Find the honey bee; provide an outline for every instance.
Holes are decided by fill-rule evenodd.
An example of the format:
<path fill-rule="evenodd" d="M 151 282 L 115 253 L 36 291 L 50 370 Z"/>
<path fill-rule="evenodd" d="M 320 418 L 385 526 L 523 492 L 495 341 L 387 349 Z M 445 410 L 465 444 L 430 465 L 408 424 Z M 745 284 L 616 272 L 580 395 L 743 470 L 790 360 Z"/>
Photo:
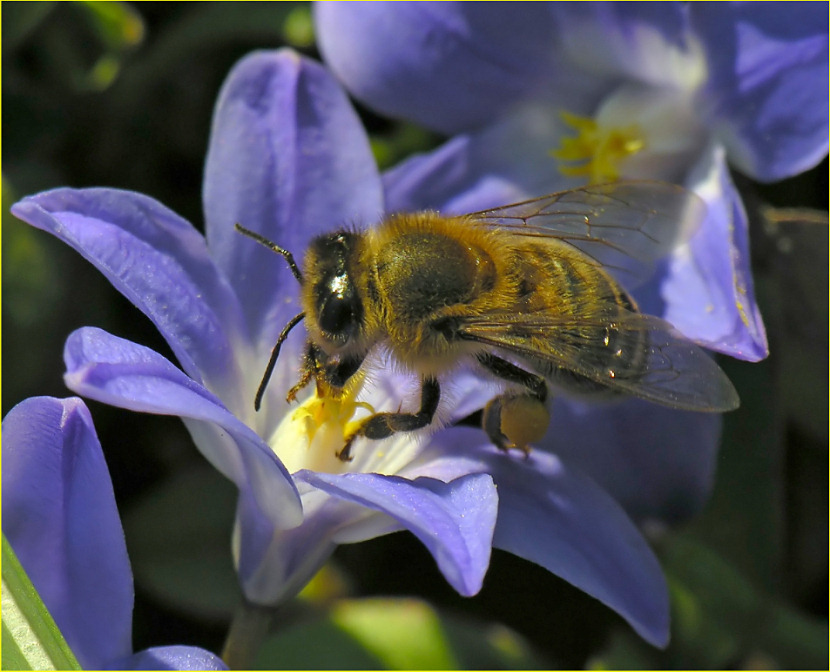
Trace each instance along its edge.
<path fill-rule="evenodd" d="M 718 412 L 736 409 L 740 401 L 731 382 L 712 359 L 663 320 L 640 312 L 627 289 L 649 277 L 657 261 L 690 236 L 706 211 L 699 197 L 673 184 L 645 181 L 624 181 L 575 189 L 465 215 L 444 215 L 430 211 L 389 215 L 375 228 L 363 231 L 342 229 L 312 239 L 300 270 L 290 252 L 237 224 L 236 229 L 283 256 L 300 284 L 302 311 L 287 324 L 278 338 L 255 399 L 257 411 L 282 345 L 290 330 L 304 318 L 308 334 L 299 383 L 287 393 L 289 401 L 314 378 L 330 395 L 339 395 L 374 349 L 384 346 L 405 369 L 420 376 L 421 397 L 418 411 L 375 413 L 362 420 L 338 454 L 343 461 L 350 459 L 350 447 L 355 438 L 381 439 L 432 424 L 441 396 L 439 377 L 463 362 L 471 362 L 509 386 L 481 411 L 481 426 L 497 448 L 529 451 L 528 445 L 542 438 L 548 426 L 548 384 L 572 394 L 593 397 L 624 393 L 677 409 Z"/>

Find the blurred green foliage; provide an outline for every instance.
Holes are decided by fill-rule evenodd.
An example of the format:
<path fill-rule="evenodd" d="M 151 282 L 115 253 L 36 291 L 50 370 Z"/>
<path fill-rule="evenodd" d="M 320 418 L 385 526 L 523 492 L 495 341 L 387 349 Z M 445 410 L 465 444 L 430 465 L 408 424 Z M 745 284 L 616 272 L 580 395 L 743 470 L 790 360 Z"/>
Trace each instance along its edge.
<path fill-rule="evenodd" d="M 682 530 L 664 531 L 654 537 L 673 596 L 673 641 L 664 652 L 645 646 L 616 615 L 549 573 L 512 556 L 496 552 L 482 592 L 472 600 L 459 597 L 447 586 L 427 552 L 411 535 L 399 534 L 340 549 L 326 577 L 285 613 L 284 627 L 262 649 L 258 665 L 273 668 L 465 667 L 470 668 L 699 668 L 764 667 L 827 669 L 828 451 L 828 257 L 827 225 L 765 206 L 827 209 L 827 162 L 808 174 L 768 187 L 740 181 L 753 215 L 752 245 L 757 292 L 770 337 L 771 357 L 760 364 L 722 362 L 742 395 L 742 409 L 728 416 L 715 488 L 706 510 Z M 309 7 L 303 3 L 74 3 L 3 3 L 3 264 L 3 413 L 29 395 L 69 396 L 62 382 L 62 344 L 70 330 L 93 324 L 173 356 L 152 325 L 72 250 L 10 217 L 8 207 L 17 197 L 56 186 L 113 186 L 149 194 L 201 227 L 201 179 L 214 98 L 231 65 L 248 51 L 289 45 L 316 57 Z M 203 463 L 178 419 L 134 415 L 90 402 L 119 499 L 137 583 L 135 647 L 187 642 L 219 651 L 238 596 L 229 551 L 234 491 Z M 380 119 L 359 106 L 381 166 L 435 146 L 441 139 L 414 126 Z"/>

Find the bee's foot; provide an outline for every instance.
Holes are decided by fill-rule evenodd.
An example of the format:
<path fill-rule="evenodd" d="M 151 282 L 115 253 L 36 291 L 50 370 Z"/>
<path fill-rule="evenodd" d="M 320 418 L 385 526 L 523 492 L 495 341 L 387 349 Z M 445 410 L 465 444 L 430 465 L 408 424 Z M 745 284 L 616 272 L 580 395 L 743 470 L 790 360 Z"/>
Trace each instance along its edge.
<path fill-rule="evenodd" d="M 528 459 L 532 449 L 529 445 L 517 445 L 509 440 L 504 435 L 500 435 L 499 440 L 494 440 L 493 437 L 490 437 L 496 447 L 502 452 L 509 454 L 511 451 L 516 450 L 521 452 L 524 459 Z"/>
<path fill-rule="evenodd" d="M 351 446 L 353 442 L 357 435 L 355 434 L 346 440 L 344 447 L 340 451 L 336 453 L 336 457 L 340 460 L 344 462 L 350 462 L 354 459 L 351 453 Z"/>
<path fill-rule="evenodd" d="M 291 388 L 286 395 L 286 402 L 291 403 L 295 401 L 298 393 L 304 388 L 307 383 L 301 382 Z"/>

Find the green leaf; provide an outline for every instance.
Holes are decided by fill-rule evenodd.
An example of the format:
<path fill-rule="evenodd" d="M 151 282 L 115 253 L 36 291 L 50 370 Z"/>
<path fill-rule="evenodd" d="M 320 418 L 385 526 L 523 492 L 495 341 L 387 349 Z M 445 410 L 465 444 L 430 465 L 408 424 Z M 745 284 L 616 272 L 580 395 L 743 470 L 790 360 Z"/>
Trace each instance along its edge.
<path fill-rule="evenodd" d="M 687 651 L 686 661 L 695 662 L 692 656 L 700 656 L 701 665 L 722 668 L 734 666 L 736 660 L 744 667 L 761 666 L 782 669 L 826 669 L 828 665 L 828 631 L 826 622 L 820 623 L 801 614 L 778 598 L 758 588 L 744 577 L 736 568 L 710 549 L 692 539 L 680 536 L 673 539 L 666 557 L 666 566 L 672 588 L 681 587 L 695 600 L 694 614 L 676 602 L 674 611 L 676 646 Z"/>
<path fill-rule="evenodd" d="M 458 669 L 458 663 L 449 646 L 446 634 L 435 611 L 425 603 L 414 599 L 366 599 L 339 602 L 332 611 L 331 621 L 389 669 Z"/>
<path fill-rule="evenodd" d="M 75 670 L 82 669 L 18 560 L 4 534 L 2 544 L 2 668 L 37 670 L 52 669 Z"/>
<path fill-rule="evenodd" d="M 757 586 L 774 586 L 780 575 L 780 564 L 783 556 L 784 532 L 782 525 L 782 454 L 784 443 L 784 426 L 773 364 L 769 361 L 752 363 L 723 358 L 719 361 L 728 376 L 733 380 L 741 396 L 741 409 L 725 415 L 721 449 L 718 458 L 715 489 L 705 509 L 688 527 L 696 537 L 718 552 L 745 577 Z"/>
<path fill-rule="evenodd" d="M 762 597 L 737 569 L 699 542 L 678 536 L 672 538 L 663 555 L 672 598 L 672 644 L 674 651 L 695 667 L 723 668 L 741 657 L 746 645 L 753 637 L 757 621 L 746 616 L 761 613 Z"/>
<path fill-rule="evenodd" d="M 84 10 L 87 17 L 100 40 L 110 49 L 118 51 L 135 46 L 141 42 L 145 33 L 145 26 L 141 16 L 130 4 L 123 2 L 98 2 L 85 0 L 77 5 Z"/>
<path fill-rule="evenodd" d="M 441 613 L 424 601 L 410 598 L 368 598 L 336 601 L 325 617 L 289 626 L 266 641 L 256 660 L 256 669 L 432 669 L 546 669 L 550 665 L 536 656 L 522 638 L 504 626 L 484 623 Z"/>
<path fill-rule="evenodd" d="M 665 652 L 649 647 L 628 632 L 617 631 L 603 652 L 590 662 L 593 669 L 828 669 L 827 624 L 801 614 L 772 595 L 760 590 L 743 575 L 736 566 L 688 535 L 671 535 L 662 546 L 662 557 L 669 583 L 672 601 L 672 640 Z"/>
<path fill-rule="evenodd" d="M 287 12 L 283 25 L 283 34 L 285 39 L 291 46 L 299 48 L 307 48 L 313 45 L 314 41 L 314 27 L 310 7 L 306 5 L 301 5 Z"/>

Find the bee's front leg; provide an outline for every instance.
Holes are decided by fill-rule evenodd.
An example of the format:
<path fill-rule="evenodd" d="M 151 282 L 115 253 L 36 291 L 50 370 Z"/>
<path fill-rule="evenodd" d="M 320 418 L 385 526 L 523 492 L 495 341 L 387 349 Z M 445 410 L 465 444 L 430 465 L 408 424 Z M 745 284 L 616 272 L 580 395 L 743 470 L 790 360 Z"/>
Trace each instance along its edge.
<path fill-rule="evenodd" d="M 433 378 L 423 378 L 421 392 L 421 405 L 419 411 L 415 413 L 387 412 L 374 414 L 365 419 L 355 432 L 348 438 L 343 448 L 337 455 L 343 462 L 352 460 L 350 453 L 351 445 L 356 438 L 363 436 L 369 439 L 376 440 L 391 437 L 394 433 L 413 431 L 427 426 L 432 422 L 440 400 L 440 387 L 438 381 Z"/>
<path fill-rule="evenodd" d="M 312 378 L 319 375 L 319 350 L 312 341 L 307 341 L 306 348 L 301 364 L 300 379 L 288 392 L 286 396 L 286 400 L 289 404 L 294 401 L 298 393 L 308 385 Z"/>
<path fill-rule="evenodd" d="M 363 356 L 358 356 L 347 358 L 336 356 L 329 357 L 316 345 L 312 341 L 308 341 L 301 366 L 301 374 L 299 382 L 290 389 L 286 397 L 286 401 L 290 402 L 294 401 L 298 393 L 311 382 L 312 378 L 316 380 L 319 396 L 338 395 L 351 377 L 358 371 L 363 361 Z"/>

